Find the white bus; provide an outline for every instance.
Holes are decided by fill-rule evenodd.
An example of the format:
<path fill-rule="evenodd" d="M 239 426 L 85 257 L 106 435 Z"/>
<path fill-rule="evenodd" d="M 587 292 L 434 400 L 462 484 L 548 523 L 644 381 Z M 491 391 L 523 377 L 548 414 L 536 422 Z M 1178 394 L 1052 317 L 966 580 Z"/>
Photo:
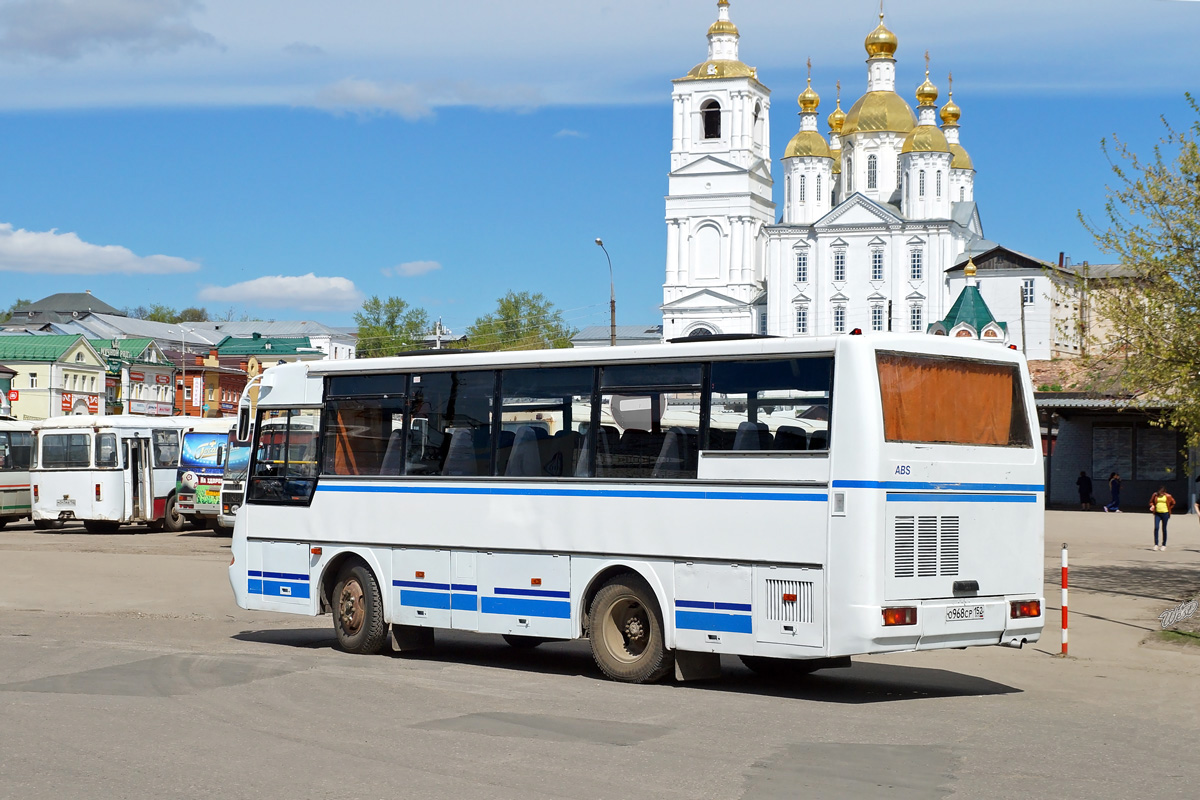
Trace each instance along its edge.
<path fill-rule="evenodd" d="M 183 431 L 175 492 L 175 508 L 184 521 L 189 521 L 197 527 L 208 527 L 217 532 L 221 529 L 219 518 L 221 489 L 223 482 L 224 461 L 227 450 L 230 421 L 225 418 L 195 420 Z"/>
<path fill-rule="evenodd" d="M 176 476 L 182 431 L 197 424 L 198 419 L 182 417 L 161 418 L 130 416 L 68 416 L 35 422 L 31 476 L 33 500 L 32 516 L 35 522 L 81 520 L 90 533 L 116 532 L 123 523 L 147 524 L 153 530 L 181 530 L 184 520 L 175 507 Z"/>
<path fill-rule="evenodd" d="M 32 423 L 9 420 L 0 420 L 0 530 L 9 523 L 31 518 L 31 500 L 29 474 Z"/>
<path fill-rule="evenodd" d="M 1042 627 L 1044 478 L 1029 374 L 1022 355 L 997 345 L 919 335 L 849 336 L 806 339 L 763 338 L 594 349 L 432 355 L 278 366 L 264 376 L 256 418 L 286 425 L 283 462 L 251 456 L 246 502 L 237 517 L 228 576 L 242 608 L 312 615 L 331 612 L 340 648 L 367 654 L 383 648 L 389 626 L 396 649 L 430 645 L 434 628 L 502 634 L 515 647 L 587 636 L 598 667 L 610 678 L 632 682 L 713 676 L 721 654 L 735 654 L 756 672 L 789 674 L 848 664 L 853 655 L 1038 641 Z M 507 431 L 509 414 L 538 412 L 556 421 L 554 434 L 533 423 Z M 692 426 L 667 423 L 681 406 L 695 409 Z M 314 424 L 320 431 L 318 454 L 307 445 Z"/>

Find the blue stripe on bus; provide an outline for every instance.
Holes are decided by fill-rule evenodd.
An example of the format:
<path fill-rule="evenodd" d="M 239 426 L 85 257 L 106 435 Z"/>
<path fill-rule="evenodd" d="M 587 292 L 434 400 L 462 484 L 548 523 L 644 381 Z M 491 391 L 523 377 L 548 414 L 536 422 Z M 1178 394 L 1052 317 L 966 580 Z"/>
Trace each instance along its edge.
<path fill-rule="evenodd" d="M 261 578 L 263 573 L 261 571 L 253 570 L 248 570 L 248 577 L 257 577 Z"/>
<path fill-rule="evenodd" d="M 317 492 L 474 495 L 519 496 L 644 498 L 651 499 L 736 500 L 780 501 L 785 502 L 828 502 L 828 493 L 731 492 L 661 490 L 600 490 L 578 489 L 481 487 L 423 486 L 397 486 L 393 485 L 357 486 L 318 484 Z"/>
<path fill-rule="evenodd" d="M 569 599 L 570 593 L 566 591 L 528 589 L 508 588 L 502 588 L 498 587 L 494 589 L 494 594 L 505 595 L 514 595 L 536 597 L 545 597 Z"/>
<path fill-rule="evenodd" d="M 962 483 L 949 481 L 935 482 L 901 481 L 836 480 L 835 480 L 831 483 L 834 488 L 862 488 L 896 490 L 914 490 L 919 489 L 934 490 L 981 491 L 1029 491 L 1040 492 L 1044 491 L 1044 484 L 967 483 Z"/>
<path fill-rule="evenodd" d="M 451 596 L 445 593 L 407 590 L 402 590 L 400 594 L 400 605 L 405 606 L 435 609 L 451 609 Z"/>
<path fill-rule="evenodd" d="M 450 591 L 450 584 L 440 583 L 435 583 L 420 581 L 409 581 L 393 580 L 393 586 L 402 587 L 431 590 Z"/>
<path fill-rule="evenodd" d="M 752 608 L 750 604 L 731 603 L 716 602 L 714 607 L 718 610 L 726 610 L 750 612 Z"/>
<path fill-rule="evenodd" d="M 481 612 L 488 614 L 511 615 L 519 616 L 570 619 L 570 603 L 563 601 L 540 600 L 509 597 L 482 597 L 481 602 Z"/>
<path fill-rule="evenodd" d="M 750 612 L 753 607 L 749 604 L 719 602 L 709 601 L 674 600 L 674 605 L 678 608 L 690 608 L 712 610 L 741 611 Z"/>
<path fill-rule="evenodd" d="M 456 592 L 461 591 L 474 593 L 478 591 L 477 587 L 476 585 L 458 584 L 451 584 L 451 589 Z"/>
<path fill-rule="evenodd" d="M 747 615 L 710 613 L 691 611 L 675 610 L 675 624 L 677 629 L 697 630 L 748 634 L 752 633 L 752 617 Z"/>
<path fill-rule="evenodd" d="M 309 576 L 305 574 L 301 574 L 274 572 L 267 572 L 265 571 L 260 574 L 264 578 L 268 578 L 287 581 L 302 581 L 306 582 L 310 580 Z"/>
<path fill-rule="evenodd" d="M 888 502 L 931 502 L 972 503 L 1037 503 L 1036 495 L 968 494 L 958 494 L 954 493 L 940 494 L 905 493 L 889 493 L 885 496 Z"/>
<path fill-rule="evenodd" d="M 294 583 L 268 580 L 258 581 L 250 580 L 247 593 L 273 597 L 301 598 L 306 599 L 310 597 L 310 588 L 308 583 Z M 283 592 L 284 588 L 288 588 L 289 592 Z"/>
<path fill-rule="evenodd" d="M 262 580 L 260 579 L 250 579 L 248 582 L 248 588 L 247 590 L 248 594 L 256 594 L 260 595 L 263 593 Z"/>
<path fill-rule="evenodd" d="M 478 611 L 478 597 L 473 594 L 460 594 L 456 593 L 451 595 L 451 606 L 452 610 L 467 611 Z"/>

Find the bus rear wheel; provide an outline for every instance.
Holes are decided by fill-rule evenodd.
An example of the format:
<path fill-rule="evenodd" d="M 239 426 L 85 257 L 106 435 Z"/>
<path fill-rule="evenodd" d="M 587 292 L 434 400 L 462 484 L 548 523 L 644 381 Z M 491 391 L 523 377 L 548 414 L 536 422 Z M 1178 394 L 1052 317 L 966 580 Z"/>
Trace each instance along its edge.
<path fill-rule="evenodd" d="M 673 668 L 673 653 L 666 649 L 660 610 L 652 590 L 639 576 L 628 574 L 613 578 L 601 588 L 593 600 L 589 615 L 589 633 L 593 659 L 609 679 L 632 683 L 656 682 L 666 676 Z"/>
<path fill-rule="evenodd" d="M 363 563 L 350 563 L 343 568 L 338 577 L 333 594 L 333 621 L 339 647 L 346 652 L 360 654 L 378 654 L 386 642 L 387 627 L 384 620 L 382 599 L 378 583 L 372 571 Z"/>
<path fill-rule="evenodd" d="M 121 522 L 94 520 L 86 520 L 84 523 L 85 530 L 89 533 L 98 534 L 109 534 L 118 532 L 121 526 Z"/>
<path fill-rule="evenodd" d="M 183 515 L 179 513 L 176 502 L 176 495 L 171 495 L 167 500 L 163 522 L 163 526 L 166 531 L 173 533 L 178 533 L 182 530 L 186 521 Z"/>

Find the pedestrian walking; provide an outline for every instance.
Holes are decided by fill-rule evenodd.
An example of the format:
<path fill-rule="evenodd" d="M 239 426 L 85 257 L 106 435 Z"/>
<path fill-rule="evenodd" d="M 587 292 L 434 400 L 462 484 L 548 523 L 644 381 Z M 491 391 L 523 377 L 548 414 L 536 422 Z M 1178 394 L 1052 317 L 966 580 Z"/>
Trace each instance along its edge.
<path fill-rule="evenodd" d="M 1107 512 L 1113 512 L 1120 513 L 1120 497 L 1121 479 L 1119 473 L 1111 472 L 1109 482 L 1111 501 L 1104 509 Z"/>
<path fill-rule="evenodd" d="M 1165 486 L 1160 486 L 1150 499 L 1150 509 L 1154 516 L 1154 541 L 1153 550 L 1166 550 L 1167 540 L 1167 528 L 1171 512 L 1176 503 L 1175 498 L 1165 491 Z M 1159 532 L 1160 522 L 1162 530 L 1162 545 L 1159 547 Z"/>
<path fill-rule="evenodd" d="M 1090 511 L 1093 487 L 1092 481 L 1085 471 L 1081 471 L 1080 475 L 1076 482 L 1082 511 Z"/>

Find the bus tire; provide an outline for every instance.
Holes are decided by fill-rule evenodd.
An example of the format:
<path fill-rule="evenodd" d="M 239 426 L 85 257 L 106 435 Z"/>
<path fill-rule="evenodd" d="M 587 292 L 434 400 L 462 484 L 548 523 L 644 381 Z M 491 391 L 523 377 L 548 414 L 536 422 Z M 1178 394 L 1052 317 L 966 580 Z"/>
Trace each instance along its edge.
<path fill-rule="evenodd" d="M 594 660 L 606 676 L 614 680 L 633 683 L 657 682 L 673 670 L 673 653 L 666 648 L 661 613 L 653 592 L 643 579 L 633 573 L 613 577 L 596 594 L 589 613 L 589 637 Z"/>
<path fill-rule="evenodd" d="M 58 530 L 63 528 L 66 523 L 62 520 L 44 520 L 34 520 L 34 527 L 38 530 Z"/>
<path fill-rule="evenodd" d="M 186 520 L 184 516 L 178 512 L 176 501 L 176 496 L 173 494 L 168 497 L 163 520 L 163 526 L 166 531 L 173 533 L 177 533 L 183 530 Z"/>
<path fill-rule="evenodd" d="M 790 659 L 759 656 L 743 655 L 738 657 L 744 665 L 760 677 L 771 680 L 787 680 L 805 676 L 822 669 L 849 666 L 849 659 L 825 658 L 799 659 Z"/>
<path fill-rule="evenodd" d="M 339 647 L 349 653 L 372 655 L 381 652 L 386 642 L 387 630 L 383 612 L 383 603 L 377 579 L 369 568 L 361 562 L 350 562 L 342 569 L 336 582 L 333 594 L 333 621 Z"/>
<path fill-rule="evenodd" d="M 512 634 L 502 634 L 503 640 L 512 647 L 518 649 L 530 649 L 535 648 L 550 640 L 540 637 Z"/>
<path fill-rule="evenodd" d="M 110 534 L 118 532 L 121 526 L 120 522 L 97 520 L 86 520 L 84 523 L 85 530 L 89 533 L 96 534 Z"/>

